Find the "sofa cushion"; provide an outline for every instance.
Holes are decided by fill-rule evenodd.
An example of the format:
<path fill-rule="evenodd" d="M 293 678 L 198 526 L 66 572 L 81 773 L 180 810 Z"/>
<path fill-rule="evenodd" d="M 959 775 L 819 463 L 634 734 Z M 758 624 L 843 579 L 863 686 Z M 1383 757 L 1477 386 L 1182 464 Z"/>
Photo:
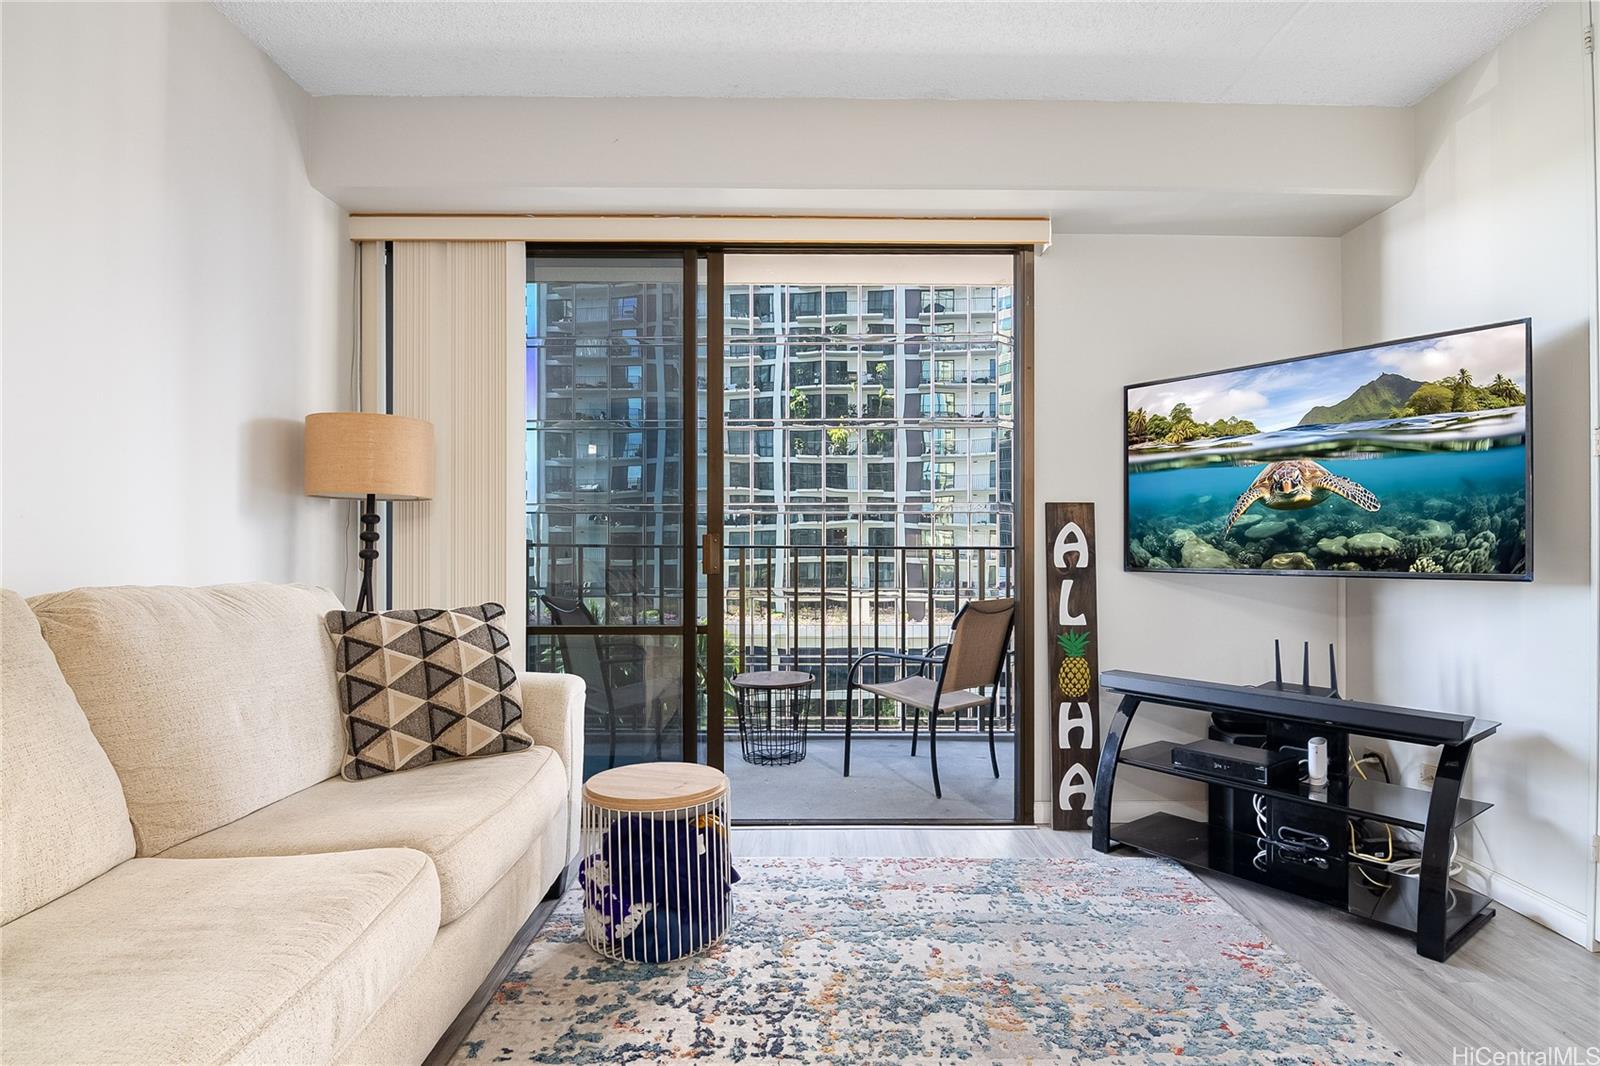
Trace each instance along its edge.
<path fill-rule="evenodd" d="M 439 930 L 431 950 L 355 1039 L 348 1044 L 335 1061 L 342 1066 L 415 1066 L 428 1060 L 429 1052 L 467 1004 L 564 867 L 558 827 L 552 825 L 465 916 Z M 484 1066 L 501 1057 L 496 1048 L 463 1048 L 452 1062 L 466 1059 L 462 1066 Z M 573 1046 L 568 1060 L 581 1062 L 585 1052 Z M 641 1051 L 633 1060 L 642 1064 L 649 1059 L 648 1053 Z M 571 949 L 586 950 L 581 944 L 572 944 Z"/>
<path fill-rule="evenodd" d="M 449 759 L 516 752 L 533 746 L 521 723 L 518 675 L 507 654 L 510 642 L 498 620 L 506 611 L 497 603 L 454 609 L 399 610 L 380 613 L 338 611 L 329 613 L 326 623 L 335 643 L 339 693 L 350 744 L 341 771 L 348 780 L 360 780 Z"/>
<path fill-rule="evenodd" d="M 293 857 L 208 860 L 135 859 L 0 929 L 0 1058 L 7 1063 L 317 1063 L 329 1061 L 360 1030 L 425 954 L 437 933 L 438 889 L 432 865 L 418 852 L 393 849 Z"/>
<path fill-rule="evenodd" d="M 104 750 L 99 746 L 34 617 L 20 595 L 0 589 L 0 796 L 0 924 L 8 922 L 90 881 L 134 854 L 134 841 L 122 787 Z"/>
<path fill-rule="evenodd" d="M 334 777 L 227 826 L 188 841 L 163 854 L 171 858 L 240 855 L 287 855 L 361 848 L 411 847 L 428 855 L 437 868 L 441 889 L 441 924 L 448 924 L 470 908 L 517 860 L 552 821 L 565 825 L 568 773 L 553 750 L 539 747 L 493 759 L 454 760 L 356 783 Z"/>
<path fill-rule="evenodd" d="M 31 599 L 44 635 L 123 784 L 140 855 L 154 855 L 188 838 L 227 823 L 337 773 L 343 748 L 331 646 L 321 619 L 339 603 L 328 591 L 302 586 L 241 584 L 199 588 L 154 587 L 86 588 Z"/>

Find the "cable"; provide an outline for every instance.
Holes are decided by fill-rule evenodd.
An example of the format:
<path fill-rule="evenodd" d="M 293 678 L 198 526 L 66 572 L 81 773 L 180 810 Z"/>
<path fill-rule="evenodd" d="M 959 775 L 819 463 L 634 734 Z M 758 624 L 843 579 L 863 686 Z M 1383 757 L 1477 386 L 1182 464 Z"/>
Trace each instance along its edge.
<path fill-rule="evenodd" d="M 1354 822 L 1350 824 L 1351 842 L 1350 857 L 1381 867 L 1384 872 L 1397 876 L 1419 879 L 1422 862 L 1420 855 L 1411 855 L 1397 859 L 1393 858 L 1387 859 L 1361 853 L 1356 842 Z M 1448 910 L 1456 906 L 1456 896 L 1447 879 L 1460 875 L 1464 870 L 1464 865 L 1456 860 L 1459 844 L 1457 835 L 1452 831 L 1451 845 L 1447 867 L 1446 904 Z M 1391 887 L 1376 880 L 1368 874 L 1364 868 L 1358 865 L 1357 869 L 1367 881 L 1375 887 L 1386 888 Z M 1392 829 L 1391 831 L 1390 855 L 1393 856 Z"/>
<path fill-rule="evenodd" d="M 1399 876 L 1419 879 L 1422 862 L 1420 854 L 1412 854 L 1397 859 L 1394 830 L 1390 824 L 1382 822 L 1387 839 L 1386 854 L 1381 856 L 1362 852 L 1357 836 L 1355 819 L 1347 823 L 1350 837 L 1349 856 L 1363 863 L 1377 866 L 1387 873 Z M 1393 782 L 1387 763 L 1380 753 L 1369 751 L 1358 757 L 1351 757 L 1351 766 L 1363 780 L 1370 780 L 1362 764 L 1372 762 L 1378 766 L 1386 783 Z M 1455 877 L 1464 872 L 1464 864 L 1456 860 L 1460 841 L 1452 830 L 1451 844 L 1447 866 L 1447 878 Z M 1363 865 L 1358 865 L 1357 870 L 1366 881 L 1374 887 L 1387 889 L 1390 885 L 1374 878 Z M 1447 887 L 1447 907 L 1454 908 L 1456 900 L 1453 890 Z"/>
<path fill-rule="evenodd" d="M 1388 838 L 1386 854 L 1382 856 L 1366 854 L 1360 851 L 1359 843 L 1357 839 L 1355 821 L 1351 821 L 1347 823 L 1350 835 L 1350 842 L 1349 855 L 1355 858 L 1385 866 L 1395 862 L 1394 841 L 1392 828 L 1384 822 L 1384 827 Z"/>
<path fill-rule="evenodd" d="M 1362 754 L 1359 758 L 1351 756 L 1351 765 L 1364 780 L 1371 780 L 1362 768 L 1363 763 L 1372 762 L 1377 764 L 1383 774 L 1383 778 L 1386 783 L 1392 783 L 1392 778 L 1386 761 L 1379 752 L 1369 751 Z"/>
<path fill-rule="evenodd" d="M 1252 796 L 1252 805 L 1256 814 L 1256 826 L 1259 835 L 1257 841 L 1258 850 L 1252 861 L 1252 865 L 1261 872 L 1266 873 L 1268 868 L 1270 832 L 1266 810 L 1266 797 L 1260 794 Z"/>
<path fill-rule="evenodd" d="M 1348 822 L 1351 841 L 1349 852 L 1350 856 L 1362 861 L 1377 864 L 1387 868 L 1396 861 L 1393 828 L 1387 823 L 1383 823 L 1387 841 L 1386 854 L 1382 856 L 1370 855 L 1361 852 L 1356 836 L 1355 821 Z M 1387 765 L 1380 754 L 1374 752 L 1366 752 L 1359 758 L 1351 758 L 1351 765 L 1363 780 L 1370 780 L 1362 767 L 1363 762 L 1375 761 L 1382 771 L 1386 782 L 1390 780 Z M 1363 866 L 1357 864 L 1357 871 L 1367 882 L 1375 887 L 1387 889 L 1390 885 L 1386 882 L 1377 881 Z"/>
<path fill-rule="evenodd" d="M 1356 870 L 1368 884 L 1374 887 L 1386 890 L 1391 887 L 1391 883 L 1377 880 L 1362 866 L 1358 864 Z"/>
<path fill-rule="evenodd" d="M 1389 870 L 1401 876 L 1419 877 L 1422 860 L 1420 856 L 1414 856 L 1392 861 L 1386 865 Z M 1464 864 L 1457 861 L 1458 841 L 1456 834 L 1452 832 L 1447 871 L 1447 876 L 1454 877 L 1464 872 Z"/>

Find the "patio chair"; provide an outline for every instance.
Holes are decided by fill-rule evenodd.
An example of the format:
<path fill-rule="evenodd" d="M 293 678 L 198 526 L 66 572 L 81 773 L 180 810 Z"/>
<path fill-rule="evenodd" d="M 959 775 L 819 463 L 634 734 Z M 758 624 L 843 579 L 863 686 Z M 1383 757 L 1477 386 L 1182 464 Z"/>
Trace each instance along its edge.
<path fill-rule="evenodd" d="M 644 668 L 645 654 L 638 642 L 625 638 L 588 633 L 558 636 L 558 645 L 565 671 L 581 678 L 586 685 L 586 707 L 604 719 L 608 733 L 609 744 L 607 768 L 616 766 L 618 720 L 624 708 L 637 708 L 643 722 L 647 703 L 646 687 L 640 674 Z M 597 623 L 590 609 L 580 601 L 564 603 L 541 594 L 540 599 L 550 612 L 555 625 L 563 627 L 594 627 Z"/>
<path fill-rule="evenodd" d="M 930 648 L 925 654 L 872 650 L 857 658 L 851 666 L 847 682 L 847 704 L 843 777 L 849 777 L 852 735 L 850 710 L 856 689 L 902 703 L 915 709 L 911 753 L 915 757 L 921 713 L 926 710 L 929 716 L 929 747 L 935 798 L 942 798 L 937 761 L 936 730 L 938 712 L 956 711 L 988 705 L 988 743 L 994 777 L 1000 777 L 994 741 L 994 730 L 1000 677 L 1014 624 L 1015 600 L 1008 598 L 968 602 L 957 614 L 952 624 L 950 643 Z M 865 664 L 883 659 L 917 667 L 919 671 L 888 682 L 858 680 L 858 673 Z M 937 667 L 936 677 L 927 676 L 929 667 Z M 987 696 L 976 690 L 990 686 Z"/>

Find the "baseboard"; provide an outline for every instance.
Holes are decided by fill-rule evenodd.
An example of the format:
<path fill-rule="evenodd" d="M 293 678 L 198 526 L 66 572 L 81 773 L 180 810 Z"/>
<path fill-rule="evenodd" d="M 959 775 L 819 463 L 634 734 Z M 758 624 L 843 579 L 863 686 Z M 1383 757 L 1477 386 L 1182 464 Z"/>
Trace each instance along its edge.
<path fill-rule="evenodd" d="M 1477 884 L 1485 886 L 1488 894 L 1499 903 L 1589 950 L 1594 950 L 1587 915 L 1555 900 L 1539 891 L 1468 859 L 1461 860 L 1464 871 L 1472 876 Z"/>

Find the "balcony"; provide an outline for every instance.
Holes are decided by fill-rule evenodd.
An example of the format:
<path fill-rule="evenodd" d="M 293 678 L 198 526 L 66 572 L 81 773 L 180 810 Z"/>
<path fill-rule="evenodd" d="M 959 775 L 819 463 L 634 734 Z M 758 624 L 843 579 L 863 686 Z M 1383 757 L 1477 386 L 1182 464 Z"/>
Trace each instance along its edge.
<path fill-rule="evenodd" d="M 939 754 L 943 799 L 933 797 L 924 720 L 917 755 L 911 755 L 912 709 L 877 696 L 846 698 L 849 666 L 867 650 L 921 651 L 946 642 L 956 613 L 968 600 L 1013 595 L 1016 563 L 1011 547 L 832 546 L 831 545 L 728 545 L 724 550 L 724 672 L 799 669 L 818 678 L 807 709 L 808 758 L 793 766 L 757 766 L 741 760 L 737 705 L 728 686 L 716 701 L 705 693 L 704 622 L 700 626 L 696 722 L 702 745 L 713 708 L 723 714 L 724 758 L 744 820 L 1008 820 L 1012 817 L 1016 704 L 1011 652 L 1003 669 L 995 725 L 999 780 L 991 772 L 983 708 L 939 715 Z M 529 635 L 529 662 L 540 669 L 572 669 L 589 681 L 586 760 L 590 773 L 608 766 L 615 743 L 618 760 L 680 757 L 682 730 L 680 685 L 682 654 L 662 638 L 604 634 L 603 627 L 676 622 L 682 607 L 672 586 L 681 565 L 681 549 L 624 545 L 530 544 L 530 625 L 586 625 L 588 631 L 561 638 L 556 629 Z M 842 777 L 843 736 L 848 715 L 853 736 L 852 777 Z M 587 618 L 556 619 L 550 602 L 583 603 Z M 902 667 L 884 664 L 864 671 L 863 680 L 888 681 L 901 676 Z"/>

